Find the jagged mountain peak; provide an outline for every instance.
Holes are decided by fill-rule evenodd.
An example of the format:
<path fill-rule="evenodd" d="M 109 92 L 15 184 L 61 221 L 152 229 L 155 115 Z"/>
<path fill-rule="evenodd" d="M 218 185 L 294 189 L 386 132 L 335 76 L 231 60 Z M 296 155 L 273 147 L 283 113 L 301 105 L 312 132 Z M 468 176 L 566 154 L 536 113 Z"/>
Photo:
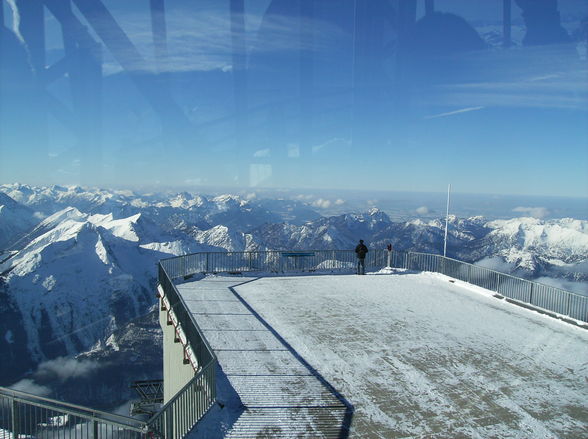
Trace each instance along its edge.
<path fill-rule="evenodd" d="M 170 198 L 169 203 L 171 207 L 187 209 L 203 206 L 207 201 L 206 199 L 198 195 L 194 195 L 190 193 L 186 192 L 181 192 Z"/>
<path fill-rule="evenodd" d="M 204 231 L 198 231 L 193 234 L 195 240 L 200 243 L 211 247 L 228 251 L 241 251 L 245 250 L 246 244 L 246 237 L 244 233 L 230 230 L 227 226 L 222 225 L 218 225 Z"/>
<path fill-rule="evenodd" d="M 53 214 L 48 216 L 37 226 L 45 228 L 49 227 L 53 227 L 57 225 L 61 222 L 69 219 L 74 221 L 87 219 L 88 215 L 81 212 L 77 208 L 69 206 Z"/>
<path fill-rule="evenodd" d="M 29 208 L 18 202 L 4 192 L 0 192 L 0 253 L 10 247 L 14 246 L 25 232 L 26 233 L 29 231 L 39 222 L 40 218 Z"/>
<path fill-rule="evenodd" d="M 561 258 L 565 261 L 571 257 L 588 254 L 588 221 L 571 219 L 551 220 L 543 220 L 535 218 L 517 218 L 506 220 L 497 220 L 489 222 L 487 226 L 493 229 L 489 234 L 490 238 L 507 241 L 512 249 L 521 250 L 540 250 L 546 257 Z"/>
<path fill-rule="evenodd" d="M 0 192 L 0 205 L 3 206 L 10 208 L 14 208 L 18 205 L 17 201 L 5 193 L 1 191 Z"/>

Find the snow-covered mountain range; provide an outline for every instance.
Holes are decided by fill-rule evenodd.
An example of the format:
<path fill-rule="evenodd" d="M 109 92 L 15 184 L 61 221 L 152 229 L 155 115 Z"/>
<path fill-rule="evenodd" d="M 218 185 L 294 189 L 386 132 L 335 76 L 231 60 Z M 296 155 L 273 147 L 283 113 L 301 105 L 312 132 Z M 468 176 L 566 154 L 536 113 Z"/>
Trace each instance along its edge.
<path fill-rule="evenodd" d="M 0 384 L 8 384 L 36 368 L 38 364 L 60 357 L 92 352 L 86 356 L 101 358 L 100 351 L 113 350 L 112 335 L 121 330 L 133 319 L 147 313 L 155 301 L 156 262 L 161 258 L 200 251 L 226 251 L 280 249 L 352 249 L 361 237 L 373 248 L 383 248 L 391 242 L 396 250 L 441 253 L 443 248 L 444 220 L 394 222 L 382 211 L 375 208 L 365 212 L 323 217 L 309 205 L 297 200 L 247 199 L 235 195 L 207 196 L 187 193 L 163 194 L 139 194 L 135 192 L 60 186 L 38 187 L 16 184 L 0 186 L 0 346 L 4 360 L 0 369 Z M 544 220 L 525 218 L 488 221 L 481 217 L 463 218 L 450 217 L 448 256 L 561 286 L 588 294 L 588 221 L 570 219 Z"/>

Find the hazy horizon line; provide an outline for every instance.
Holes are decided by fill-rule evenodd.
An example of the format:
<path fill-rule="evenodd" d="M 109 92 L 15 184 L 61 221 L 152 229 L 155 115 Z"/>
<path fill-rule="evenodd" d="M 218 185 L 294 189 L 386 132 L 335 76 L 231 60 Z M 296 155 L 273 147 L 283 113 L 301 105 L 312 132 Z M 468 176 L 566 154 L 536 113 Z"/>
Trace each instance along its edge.
<path fill-rule="evenodd" d="M 325 192 L 332 193 L 336 192 L 352 194 L 352 193 L 405 194 L 442 194 L 447 197 L 447 188 L 436 190 L 427 190 L 419 189 L 415 190 L 401 189 L 378 189 L 364 188 L 354 189 L 346 188 L 294 187 L 246 187 L 234 185 L 199 185 L 177 184 L 157 184 L 141 183 L 133 184 L 125 183 L 117 184 L 107 183 L 103 184 L 81 183 L 34 183 L 12 182 L 0 182 L 0 186 L 7 185 L 19 185 L 33 187 L 64 187 L 68 188 L 77 187 L 84 189 L 115 190 L 125 190 L 162 193 L 169 192 L 186 192 L 196 194 L 215 194 L 231 192 L 237 195 L 247 193 L 300 193 Z M 588 201 L 588 194 L 584 196 L 580 195 L 529 194 L 516 193 L 473 192 L 456 190 L 452 185 L 451 195 L 498 197 L 554 198 L 582 200 Z"/>

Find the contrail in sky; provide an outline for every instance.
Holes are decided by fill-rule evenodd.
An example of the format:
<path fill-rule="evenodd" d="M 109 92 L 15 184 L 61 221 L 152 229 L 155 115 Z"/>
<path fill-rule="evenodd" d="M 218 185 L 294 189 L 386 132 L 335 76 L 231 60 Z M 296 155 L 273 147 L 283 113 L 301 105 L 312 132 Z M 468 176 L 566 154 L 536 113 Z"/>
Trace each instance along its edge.
<path fill-rule="evenodd" d="M 485 108 L 484 106 L 479 106 L 475 107 L 470 107 L 457 110 L 450 112 L 443 113 L 435 115 L 429 116 L 424 117 L 424 119 L 431 119 L 445 117 L 463 113 L 467 112 L 476 111 Z"/>

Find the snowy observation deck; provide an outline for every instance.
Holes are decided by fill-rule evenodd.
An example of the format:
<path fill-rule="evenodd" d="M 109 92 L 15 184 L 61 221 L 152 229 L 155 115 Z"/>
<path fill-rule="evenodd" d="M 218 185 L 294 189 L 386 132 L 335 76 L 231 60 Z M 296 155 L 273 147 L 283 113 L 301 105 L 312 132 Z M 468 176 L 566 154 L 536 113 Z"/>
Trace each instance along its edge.
<path fill-rule="evenodd" d="M 319 275 L 270 277 L 212 276 L 176 285 L 180 295 L 218 358 L 216 404 L 189 435 L 195 437 L 324 437 L 392 438 L 401 437 L 493 437 L 497 438 L 584 437 L 588 428 L 588 331 L 494 297 L 492 292 L 436 273 L 420 273 L 398 270 L 390 275 Z"/>

